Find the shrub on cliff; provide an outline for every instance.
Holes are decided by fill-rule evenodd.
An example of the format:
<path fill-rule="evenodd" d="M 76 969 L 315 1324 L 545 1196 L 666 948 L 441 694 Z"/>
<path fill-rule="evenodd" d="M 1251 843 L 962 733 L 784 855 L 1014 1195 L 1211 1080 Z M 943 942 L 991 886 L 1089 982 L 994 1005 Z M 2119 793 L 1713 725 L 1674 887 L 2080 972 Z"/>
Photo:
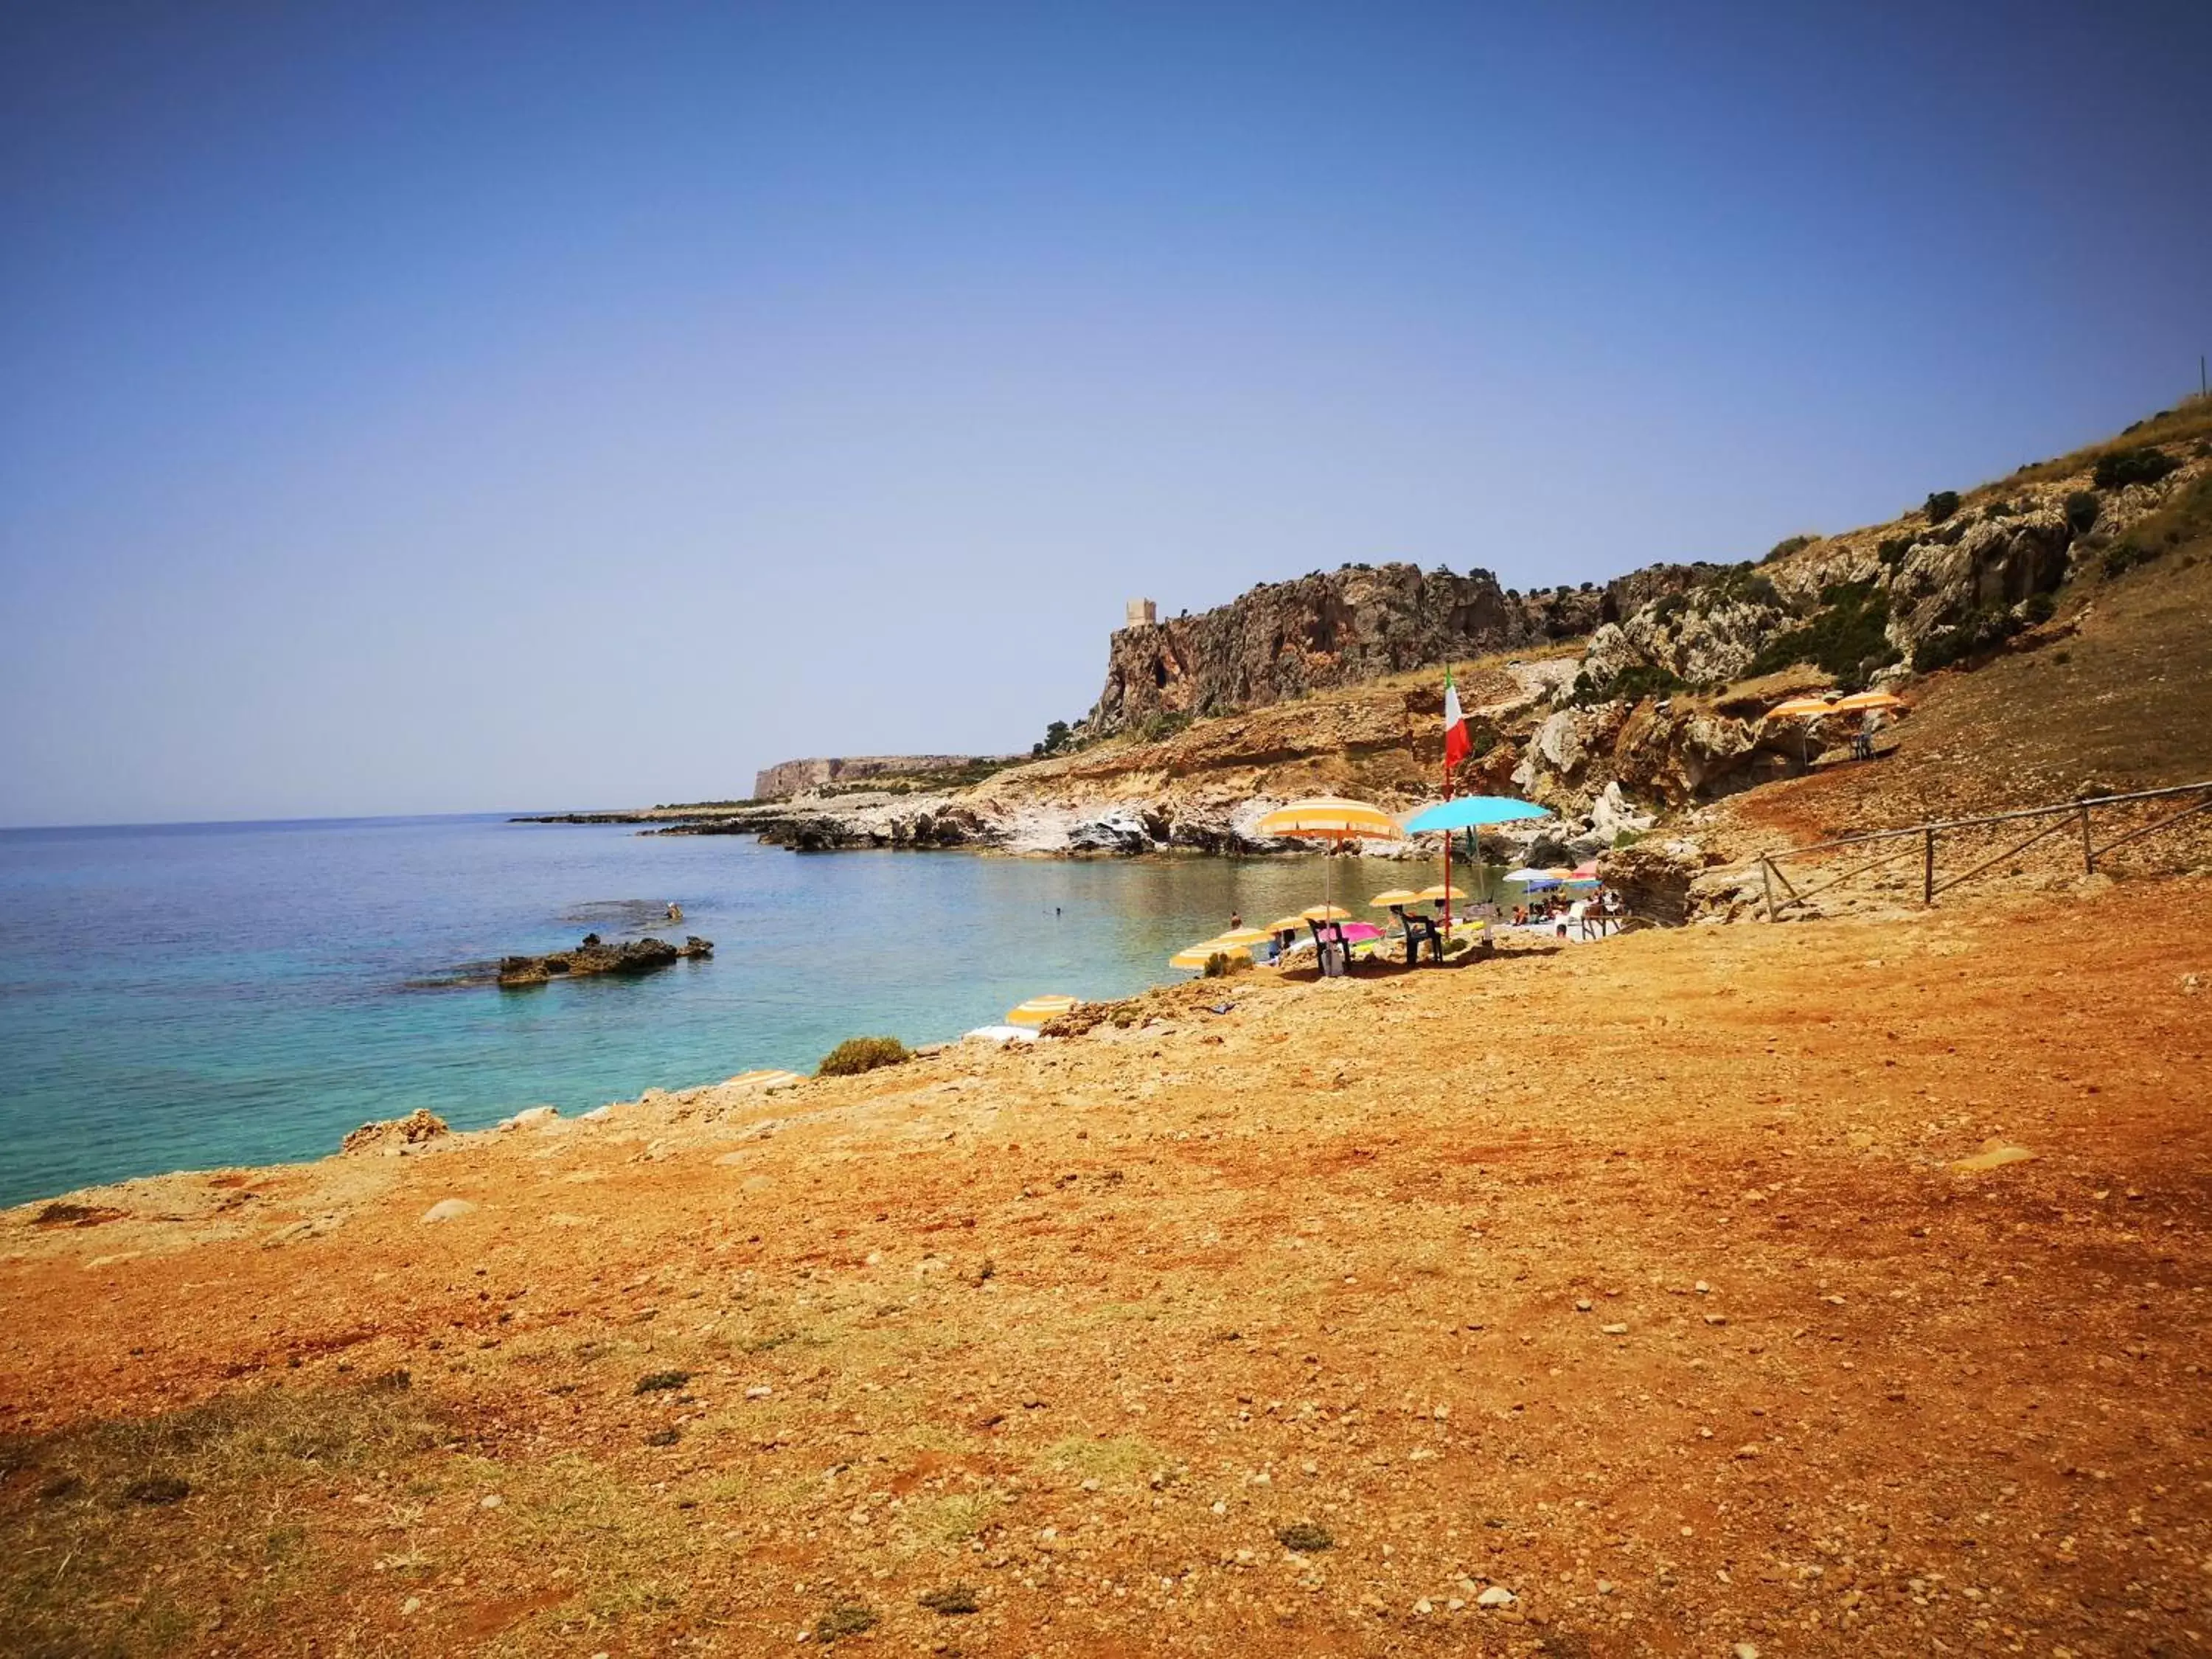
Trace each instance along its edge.
<path fill-rule="evenodd" d="M 1812 545 L 1820 538 L 1815 534 L 1799 534 L 1787 538 L 1777 544 L 1761 560 L 1761 563 L 1771 562 L 1787 557 Z"/>
<path fill-rule="evenodd" d="M 1961 623 L 1931 635 L 1916 647 L 1911 665 L 1917 673 L 1930 672 L 1996 647 L 2021 630 L 2023 622 L 2008 609 L 1984 608 L 1975 611 Z"/>
<path fill-rule="evenodd" d="M 816 1073 L 818 1078 L 856 1075 L 884 1066 L 902 1063 L 911 1058 L 910 1053 L 898 1039 L 884 1036 L 867 1036 L 846 1039 L 821 1060 Z"/>
<path fill-rule="evenodd" d="M 1686 683 L 1669 671 L 1656 665 L 1638 664 L 1630 665 L 1609 678 L 1593 681 L 1586 672 L 1577 674 L 1570 699 L 1578 708 L 1618 700 L 1635 702 L 1649 697 L 1662 697 L 1687 689 Z"/>
<path fill-rule="evenodd" d="M 2031 595 L 2024 603 L 2021 608 L 2022 615 L 2030 624 L 2038 625 L 2049 622 L 2056 613 L 2056 599 L 2051 592 L 2044 592 Z"/>
<path fill-rule="evenodd" d="M 1942 524 L 1957 511 L 1961 501 L 1957 491 L 1945 490 L 1930 493 L 1925 501 L 1923 510 L 1927 520 L 1931 526 Z"/>
<path fill-rule="evenodd" d="M 2077 535 L 2086 533 L 2095 523 L 2100 510 L 2100 503 L 2096 493 L 2084 490 L 2073 492 L 2067 496 L 2064 504 L 2065 517 L 2069 528 Z"/>
<path fill-rule="evenodd" d="M 1766 642 L 1746 672 L 1748 678 L 1771 673 L 1798 663 L 1813 663 L 1849 684 L 1862 685 L 1874 669 L 1898 660 L 1899 653 L 1888 643 L 1886 632 L 1889 617 L 1887 596 L 1871 582 L 1832 584 L 1820 593 L 1823 610 L 1802 626 L 1778 635 Z"/>
<path fill-rule="evenodd" d="M 2100 489 L 2115 489 L 2138 483 L 2154 483 L 2175 471 L 2180 464 L 2173 456 L 2154 446 L 2113 451 L 2098 459 L 2092 476 L 2094 484 Z"/>

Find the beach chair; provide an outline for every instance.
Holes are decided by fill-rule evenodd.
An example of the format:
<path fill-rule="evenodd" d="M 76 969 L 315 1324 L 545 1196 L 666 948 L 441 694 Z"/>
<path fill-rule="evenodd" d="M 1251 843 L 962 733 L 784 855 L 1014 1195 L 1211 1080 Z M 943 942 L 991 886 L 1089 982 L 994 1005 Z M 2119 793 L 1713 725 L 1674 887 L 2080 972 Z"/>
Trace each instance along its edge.
<path fill-rule="evenodd" d="M 1351 947 L 1338 923 L 1317 921 L 1312 924 L 1319 973 L 1323 976 L 1343 976 L 1348 973 L 1351 958 Z"/>
<path fill-rule="evenodd" d="M 1444 958 L 1442 933 L 1436 919 L 1409 913 L 1404 915 L 1406 961 L 1407 967 L 1418 965 L 1422 947 L 1425 945 L 1429 949 L 1433 962 L 1440 965 Z"/>

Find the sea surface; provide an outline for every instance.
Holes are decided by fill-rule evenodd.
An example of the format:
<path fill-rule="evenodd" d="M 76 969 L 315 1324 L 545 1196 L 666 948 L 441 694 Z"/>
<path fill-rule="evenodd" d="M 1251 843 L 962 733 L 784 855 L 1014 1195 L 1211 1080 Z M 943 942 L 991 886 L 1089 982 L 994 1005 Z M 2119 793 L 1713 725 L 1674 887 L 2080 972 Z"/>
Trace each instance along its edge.
<path fill-rule="evenodd" d="M 544 1103 L 569 1112 L 768 1066 L 806 1071 L 846 1036 L 888 1033 L 913 1044 L 955 1037 L 1041 993 L 1115 998 L 1176 978 L 1166 956 L 1225 927 L 1233 912 L 1259 924 L 1320 899 L 1325 872 L 1340 902 L 1439 879 L 1438 867 L 1358 859 L 1040 860 L 950 852 L 795 854 L 741 837 L 641 836 L 629 826 L 525 825 L 485 816 L 0 831 L 0 1206 L 141 1174 L 320 1158 L 356 1125 L 426 1107 L 460 1130 Z M 589 929 L 610 938 L 696 933 L 715 941 L 715 956 L 637 979 L 589 978 L 521 991 L 436 983 L 467 964 L 573 945 Z M 671 900 L 684 907 L 681 925 L 637 925 Z"/>

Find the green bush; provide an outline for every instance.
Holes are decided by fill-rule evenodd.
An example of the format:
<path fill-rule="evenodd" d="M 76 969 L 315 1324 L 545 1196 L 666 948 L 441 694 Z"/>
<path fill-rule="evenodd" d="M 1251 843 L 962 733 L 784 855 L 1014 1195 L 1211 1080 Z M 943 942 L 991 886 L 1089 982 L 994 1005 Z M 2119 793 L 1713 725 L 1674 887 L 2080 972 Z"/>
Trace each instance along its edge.
<path fill-rule="evenodd" d="M 1608 679 L 1593 681 L 1586 672 L 1577 675 L 1570 699 L 1576 706 L 1583 707 L 1618 700 L 1634 702 L 1649 697 L 1662 697 L 1687 689 L 1686 684 L 1668 670 L 1654 665 L 1638 664 L 1631 665 Z"/>
<path fill-rule="evenodd" d="M 2107 579 L 2114 578 L 2137 566 L 2149 562 L 2160 556 L 2165 549 L 2155 544 L 2146 544 L 2132 535 L 2105 553 L 2101 562 L 2102 574 Z"/>
<path fill-rule="evenodd" d="M 1758 653 L 1746 672 L 1750 678 L 1770 673 L 1799 663 L 1812 663 L 1851 684 L 1862 684 L 1873 670 L 1899 659 L 1885 633 L 1889 617 L 1887 596 L 1871 582 L 1832 584 L 1820 593 L 1822 610 L 1806 623 L 1773 636 Z"/>
<path fill-rule="evenodd" d="M 2092 475 L 2095 486 L 2100 489 L 2116 489 L 2139 483 L 2154 483 L 2172 472 L 2181 465 L 2175 458 L 2154 446 L 2114 451 L 2099 459 Z"/>
<path fill-rule="evenodd" d="M 1788 538 L 1774 545 L 1762 560 L 1762 563 L 1771 562 L 1787 557 L 1812 545 L 1820 538 L 1815 534 L 1800 534 Z"/>
<path fill-rule="evenodd" d="M 2065 517 L 2069 528 L 2077 535 L 2086 533 L 2094 524 L 2100 514 L 2101 504 L 2096 494 L 2085 490 L 2072 492 L 2067 496 L 2064 504 Z"/>
<path fill-rule="evenodd" d="M 896 1038 L 884 1036 L 867 1036 L 846 1039 L 821 1060 L 816 1073 L 818 1078 L 857 1075 L 884 1066 L 902 1063 L 912 1057 L 908 1048 Z"/>
<path fill-rule="evenodd" d="M 1985 521 L 1994 522 L 2018 515 L 2021 510 L 2008 501 L 2000 501 L 1990 503 L 1984 511 L 1983 517 Z"/>
<path fill-rule="evenodd" d="M 1908 536 L 1901 536 L 1884 539 L 1879 544 L 1877 550 L 1879 558 L 1885 567 L 1893 569 L 1901 565 L 1913 544 L 1913 538 Z"/>
<path fill-rule="evenodd" d="M 1925 516 L 1930 526 L 1942 524 L 1957 511 L 1960 504 L 1960 498 L 1957 491 L 1946 490 L 1930 493 L 1926 499 L 1923 507 Z"/>
<path fill-rule="evenodd" d="M 1912 663 L 1915 672 L 1929 673 L 1996 646 L 2020 631 L 2024 623 L 2008 609 L 1982 608 L 1971 614 L 1963 623 L 1930 635 L 1915 649 Z"/>
<path fill-rule="evenodd" d="M 1716 601 L 1759 604 L 1776 609 L 1787 609 L 1778 587 L 1769 577 L 1757 573 L 1755 567 L 1745 562 L 1723 570 L 1692 590 L 1693 593 L 1703 593 Z"/>
<path fill-rule="evenodd" d="M 2032 594 L 2022 605 L 2022 614 L 2031 625 L 2039 625 L 2049 622 L 2056 613 L 2056 600 L 2051 593 L 2046 592 Z"/>
<path fill-rule="evenodd" d="M 1144 716 L 1131 726 L 1132 733 L 1142 742 L 1158 742 L 1177 734 L 1189 727 L 1194 718 L 1189 713 L 1159 711 Z"/>

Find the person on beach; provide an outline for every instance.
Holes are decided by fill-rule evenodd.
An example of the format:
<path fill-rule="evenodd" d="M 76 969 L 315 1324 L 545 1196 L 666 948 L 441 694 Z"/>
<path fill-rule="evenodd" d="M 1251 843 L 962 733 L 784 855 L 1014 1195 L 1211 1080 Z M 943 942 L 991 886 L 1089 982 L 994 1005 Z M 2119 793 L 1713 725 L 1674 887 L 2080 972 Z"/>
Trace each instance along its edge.
<path fill-rule="evenodd" d="M 1232 932 L 1240 931 L 1243 927 L 1241 912 L 1233 912 L 1230 920 L 1228 931 Z"/>

